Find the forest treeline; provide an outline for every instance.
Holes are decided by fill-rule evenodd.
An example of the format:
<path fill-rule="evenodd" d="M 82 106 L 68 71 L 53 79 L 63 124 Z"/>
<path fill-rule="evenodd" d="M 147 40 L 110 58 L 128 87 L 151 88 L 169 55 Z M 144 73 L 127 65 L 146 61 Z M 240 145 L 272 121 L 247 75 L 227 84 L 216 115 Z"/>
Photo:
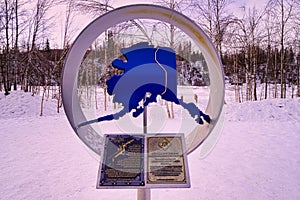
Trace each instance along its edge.
<path fill-rule="evenodd" d="M 262 98 L 257 93 L 263 93 L 263 98 L 270 98 L 270 87 L 275 88 L 271 97 L 287 98 L 287 90 L 292 89 L 292 97 L 300 95 L 300 2 L 293 0 L 270 0 L 257 7 L 239 4 L 230 0 L 158 0 L 153 3 L 165 6 L 183 13 L 195 21 L 205 31 L 212 41 L 222 61 L 227 82 L 235 86 L 238 95 L 242 84 L 246 88 L 245 100 L 256 100 Z M 71 0 L 67 1 L 57 0 L 38 0 L 34 1 L 16 0 L 0 0 L 0 91 L 7 95 L 13 90 L 21 89 L 34 94 L 42 89 L 43 98 L 50 86 L 60 86 L 63 62 L 73 38 L 75 19 L 76 15 L 82 14 L 89 15 L 91 19 L 113 9 L 111 0 Z M 180 40 L 175 40 L 176 27 L 170 25 L 170 46 L 175 46 L 177 52 L 185 53 L 191 63 L 186 63 L 186 60 L 181 60 L 179 68 L 190 84 L 202 85 L 210 81 L 205 80 L 203 72 L 199 77 L 200 71 L 206 68 L 202 54 L 193 50 L 187 42 Z M 53 20 L 59 16 L 52 15 L 55 6 L 65 8 L 61 15 L 65 17 L 61 24 L 55 24 Z M 130 22 L 143 32 L 148 38 L 146 25 L 138 21 Z M 100 45 L 104 54 L 109 52 L 110 37 L 106 37 L 108 41 Z M 61 35 L 57 35 L 52 38 L 47 36 L 58 26 L 62 27 Z M 53 40 L 58 37 L 63 39 L 61 47 L 57 48 L 52 47 Z M 193 67 L 197 61 L 201 61 L 199 67 Z M 60 101 L 60 89 L 55 97 Z M 243 101 L 242 97 L 237 96 L 237 101 Z M 102 77 L 97 77 L 100 82 Z M 263 87 L 258 88 L 258 84 Z"/>

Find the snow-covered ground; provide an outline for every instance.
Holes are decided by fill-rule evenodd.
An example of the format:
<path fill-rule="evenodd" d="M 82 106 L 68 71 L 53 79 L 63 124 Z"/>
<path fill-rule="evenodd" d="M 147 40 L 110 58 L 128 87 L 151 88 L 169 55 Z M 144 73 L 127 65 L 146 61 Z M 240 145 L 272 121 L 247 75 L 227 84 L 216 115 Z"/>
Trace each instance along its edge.
<path fill-rule="evenodd" d="M 188 156 L 192 187 L 188 189 L 152 189 L 152 200 L 158 200 L 172 199 L 177 200 L 208 200 L 256 199 L 263 200 L 270 199 L 295 200 L 300 199 L 300 98 L 292 99 L 271 99 L 255 102 L 247 102 L 239 104 L 232 102 L 229 97 L 226 102 L 226 112 L 223 130 L 218 142 L 212 152 L 207 157 L 202 158 L 198 149 Z M 95 189 L 98 166 L 98 161 L 93 158 L 75 135 L 68 122 L 64 113 L 56 114 L 56 101 L 46 101 L 44 115 L 39 117 L 40 97 L 17 91 L 6 97 L 1 92 L 0 100 L 0 200 L 7 200 L 72 200 L 136 200 L 136 190 L 99 190 Z M 227 97 L 233 95 L 227 91 Z"/>

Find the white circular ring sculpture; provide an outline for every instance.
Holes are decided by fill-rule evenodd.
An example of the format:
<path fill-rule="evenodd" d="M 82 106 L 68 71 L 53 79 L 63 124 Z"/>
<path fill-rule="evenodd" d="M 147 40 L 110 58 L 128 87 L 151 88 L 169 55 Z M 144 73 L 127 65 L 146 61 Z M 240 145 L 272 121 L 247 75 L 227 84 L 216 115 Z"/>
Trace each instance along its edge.
<path fill-rule="evenodd" d="M 154 5 L 140 4 L 121 7 L 111 11 L 99 17 L 89 24 L 79 35 L 74 42 L 67 55 L 64 65 L 62 84 L 62 96 L 65 112 L 73 129 L 81 140 L 93 151 L 97 154 L 99 153 L 92 144 L 91 140 L 87 140 L 83 138 L 83 132 L 79 132 L 77 128 L 79 122 L 87 121 L 80 107 L 77 95 L 77 78 L 80 67 L 85 54 L 88 49 L 98 36 L 114 25 L 131 20 L 138 19 L 150 19 L 162 21 L 173 25 L 178 28 L 190 37 L 197 45 L 204 56 L 208 66 L 210 82 L 210 91 L 208 104 L 205 113 L 209 115 L 211 119 L 211 124 L 198 125 L 191 133 L 186 136 L 187 148 L 187 153 L 190 153 L 202 144 L 212 132 L 221 130 L 215 130 L 218 121 L 223 112 L 224 98 L 225 93 L 224 84 L 224 79 L 221 61 L 213 45 L 208 37 L 200 27 L 192 20 L 178 12 L 165 7 Z M 95 133 L 91 133 L 95 138 Z M 85 130 L 86 132 L 91 130 Z"/>

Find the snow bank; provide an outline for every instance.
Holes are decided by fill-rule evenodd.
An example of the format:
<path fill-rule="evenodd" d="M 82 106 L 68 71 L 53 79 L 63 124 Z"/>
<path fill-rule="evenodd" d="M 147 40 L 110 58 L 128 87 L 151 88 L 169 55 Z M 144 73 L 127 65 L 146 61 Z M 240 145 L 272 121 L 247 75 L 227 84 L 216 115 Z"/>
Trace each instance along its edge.
<path fill-rule="evenodd" d="M 267 122 L 267 121 L 280 123 L 285 122 L 300 122 L 300 98 L 293 99 L 270 99 L 258 101 L 239 103 L 228 103 L 227 107 L 226 118 L 229 121 L 233 121 L 256 122 Z"/>
<path fill-rule="evenodd" d="M 300 138 L 300 99 L 271 99 L 255 102 L 235 103 L 227 102 L 225 121 L 221 136 L 212 152 L 203 160 L 198 149 L 188 156 L 192 187 L 188 189 L 152 189 L 152 200 L 163 200 L 167 199 L 182 200 L 198 200 L 202 199 L 219 200 L 246 199 L 264 200 L 283 199 L 300 199 L 300 150 L 299 146 Z M 56 101 L 49 100 L 45 102 L 45 117 L 39 117 L 40 102 L 42 98 L 18 91 L 6 97 L 0 93 L 0 103 L 1 107 L 0 114 L 0 199 L 7 200 L 103 200 L 136 200 L 136 190 L 95 190 L 98 162 L 88 153 L 72 130 L 64 114 L 56 114 Z"/>
<path fill-rule="evenodd" d="M 22 91 L 13 91 L 10 93 L 11 94 L 6 96 L 2 93 L 0 93 L 0 103 L 1 107 L 0 112 L 0 119 L 3 118 L 3 119 L 12 118 L 23 118 L 39 116 L 40 115 L 41 107 L 41 102 L 42 98 L 39 96 L 34 95 L 33 97 L 31 93 L 26 93 Z M 45 99 L 43 109 L 43 116 L 52 116 L 57 115 L 56 104 L 57 106 L 57 100 L 52 99 L 48 98 L 50 99 Z M 63 110 L 62 108 L 61 111 Z"/>

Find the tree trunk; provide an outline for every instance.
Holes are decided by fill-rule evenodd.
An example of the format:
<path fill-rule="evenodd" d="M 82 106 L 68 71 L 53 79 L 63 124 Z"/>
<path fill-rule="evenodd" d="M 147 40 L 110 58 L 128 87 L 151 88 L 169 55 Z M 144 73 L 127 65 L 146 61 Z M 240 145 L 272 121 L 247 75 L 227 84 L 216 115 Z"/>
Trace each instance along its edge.
<path fill-rule="evenodd" d="M 285 25 L 287 21 L 290 16 L 292 7 L 290 7 L 290 9 L 288 13 L 286 19 L 285 17 L 284 0 L 281 0 L 280 4 L 281 10 L 281 24 L 280 41 L 281 50 L 280 59 L 280 73 L 281 77 L 280 86 L 280 92 L 281 98 L 285 98 L 286 96 L 286 82 L 285 77 L 286 79 L 286 74 L 284 68 L 284 50 L 285 52 L 284 45 L 284 35 Z"/>
<path fill-rule="evenodd" d="M 249 50 L 245 51 L 245 60 L 246 74 L 245 72 L 246 78 L 246 82 L 247 86 L 245 87 L 247 87 L 246 92 L 246 101 L 251 101 L 252 99 L 252 72 L 251 68 L 252 62 L 252 49 L 250 45 L 249 45 L 247 49 Z M 247 57 L 249 61 L 247 63 Z"/>
<path fill-rule="evenodd" d="M 277 51 L 275 48 L 275 52 L 274 65 L 274 88 L 275 86 L 274 93 L 274 98 L 277 98 Z"/>
<path fill-rule="evenodd" d="M 170 46 L 173 50 L 174 46 L 174 36 L 175 28 L 173 24 L 171 24 L 170 27 L 170 35 L 171 39 L 170 42 Z M 174 109 L 173 102 L 171 102 L 171 118 L 174 119 Z M 174 10 L 175 9 L 175 5 L 174 0 L 170 0 L 170 8 Z"/>
<path fill-rule="evenodd" d="M 9 42 L 9 7 L 8 2 L 9 1 L 5 0 L 5 37 L 6 41 L 5 54 L 5 71 L 3 71 L 3 78 L 5 93 L 5 95 L 9 95 L 10 87 L 9 72 L 10 62 L 10 58 L 9 49 L 10 51 Z"/>
<path fill-rule="evenodd" d="M 234 79 L 233 79 L 235 83 L 235 98 L 236 102 L 242 103 L 241 102 L 240 94 L 239 85 L 239 80 L 238 76 L 239 78 L 238 71 L 238 55 L 236 51 L 235 55 L 234 64 Z"/>
<path fill-rule="evenodd" d="M 13 89 L 16 90 L 17 90 L 18 78 L 18 74 L 19 72 L 18 67 L 19 69 L 18 62 L 19 50 L 18 46 L 19 34 L 19 21 L 18 10 L 19 6 L 18 4 L 18 0 L 15 0 L 15 36 L 14 53 L 14 57 L 15 63 L 14 61 L 13 77 L 14 81 Z"/>
<path fill-rule="evenodd" d="M 216 39 L 216 43 L 217 49 L 219 53 L 219 55 L 222 61 L 222 55 L 221 40 L 221 31 L 220 16 L 220 7 L 219 2 L 220 4 L 219 0 L 216 0 L 216 30 L 217 34 Z"/>
<path fill-rule="evenodd" d="M 283 36 L 281 39 L 281 46 L 280 61 L 280 77 L 281 75 L 280 80 L 280 97 L 283 98 L 284 98 L 284 68 L 283 70 L 284 66 L 284 51 L 283 46 L 284 48 L 283 43 Z"/>
<path fill-rule="evenodd" d="M 166 100 L 165 104 L 166 104 L 167 113 L 169 120 L 171 117 L 171 115 L 168 103 Z"/>
<path fill-rule="evenodd" d="M 103 81 L 104 89 L 103 87 L 104 91 L 104 111 L 108 110 L 107 109 L 107 87 L 106 83 L 107 77 L 106 78 L 107 74 L 106 72 L 107 70 L 108 60 L 107 56 L 108 58 L 108 52 L 107 54 L 108 48 L 107 50 L 108 46 L 107 44 L 106 46 L 107 40 L 107 31 L 105 31 L 105 36 L 104 51 L 104 65 L 103 74 L 104 78 Z"/>
<path fill-rule="evenodd" d="M 212 15 L 211 11 L 212 13 L 211 6 L 211 0 L 207 0 L 208 2 L 208 19 L 209 23 L 208 21 L 209 25 L 209 35 L 210 39 L 213 39 L 213 28 L 212 19 Z"/>
<path fill-rule="evenodd" d="M 268 78 L 268 71 L 270 64 L 271 51 L 271 47 L 270 42 L 271 42 L 270 37 L 270 33 L 269 26 L 268 26 L 267 30 L 268 36 L 267 34 L 268 40 L 267 55 L 267 61 L 265 71 L 265 80 L 264 78 L 265 84 L 265 99 L 267 99 L 268 95 L 267 96 Z M 269 21 L 269 13 L 268 15 L 268 23 Z"/>
<path fill-rule="evenodd" d="M 297 96 L 300 97 L 300 52 L 298 53 L 297 62 L 297 89 L 298 93 L 297 91 Z"/>
<path fill-rule="evenodd" d="M 257 101 L 257 77 L 256 73 L 257 65 L 258 61 L 257 63 L 257 57 L 258 51 L 257 53 L 256 49 L 254 49 L 254 53 L 253 58 L 254 59 L 253 62 L 253 73 L 254 83 L 253 90 L 254 100 Z"/>
<path fill-rule="evenodd" d="M 1 68 L 2 80 L 4 88 L 5 95 L 8 95 L 9 93 L 7 87 L 6 80 L 5 71 L 4 70 L 5 66 L 1 64 Z"/>
<path fill-rule="evenodd" d="M 47 88 L 46 86 L 43 86 L 43 92 L 40 106 L 40 116 L 43 116 L 43 109 L 44 103 L 45 95 Z"/>
<path fill-rule="evenodd" d="M 268 89 L 268 70 L 270 63 L 270 45 L 268 45 L 267 56 L 267 62 L 265 68 L 264 83 L 265 81 L 265 91 L 264 98 L 267 99 L 268 95 L 267 96 L 268 92 L 267 93 Z"/>

